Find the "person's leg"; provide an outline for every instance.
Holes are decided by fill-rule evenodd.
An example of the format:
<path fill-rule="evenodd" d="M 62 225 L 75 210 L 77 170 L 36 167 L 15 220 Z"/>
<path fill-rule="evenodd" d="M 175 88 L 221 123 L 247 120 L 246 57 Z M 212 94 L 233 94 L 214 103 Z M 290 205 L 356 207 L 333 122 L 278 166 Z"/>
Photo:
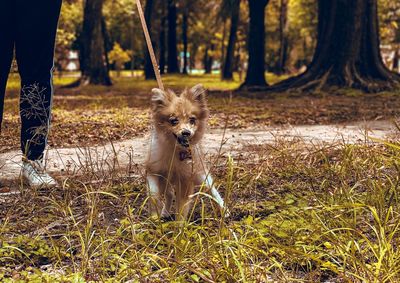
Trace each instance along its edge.
<path fill-rule="evenodd" d="M 5 92 L 8 76 L 13 56 L 15 27 L 15 1 L 11 0 L 1 0 L 0 3 L 0 133 L 3 115 L 4 102 Z"/>
<path fill-rule="evenodd" d="M 17 18 L 15 24 L 17 29 L 16 34 L 16 55 L 21 81 L 20 114 L 21 118 L 21 149 L 28 160 L 36 160 L 41 159 L 47 142 L 47 138 L 49 130 L 53 91 L 52 80 L 53 62 L 55 39 L 58 21 L 61 5 L 61 0 L 13 0 L 16 2 Z"/>

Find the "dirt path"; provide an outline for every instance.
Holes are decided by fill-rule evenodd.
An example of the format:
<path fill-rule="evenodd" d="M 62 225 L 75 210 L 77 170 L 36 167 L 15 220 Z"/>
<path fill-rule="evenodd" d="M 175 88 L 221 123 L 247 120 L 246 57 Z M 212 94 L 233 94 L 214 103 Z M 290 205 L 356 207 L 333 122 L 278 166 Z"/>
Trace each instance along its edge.
<path fill-rule="evenodd" d="M 394 125 L 389 121 L 370 121 L 341 125 L 322 125 L 283 127 L 273 127 L 255 131 L 249 130 L 229 130 L 216 129 L 209 131 L 204 140 L 203 144 L 207 154 L 216 154 L 221 147 L 223 153 L 235 156 L 240 152 L 246 152 L 246 146 L 274 143 L 278 140 L 290 140 L 298 137 L 308 143 L 326 143 L 343 142 L 352 144 L 366 141 L 366 134 L 371 137 L 383 139 L 394 133 Z M 130 164 L 134 166 L 140 166 L 144 161 L 146 154 L 149 137 L 145 136 L 112 144 L 83 148 L 60 148 L 48 150 L 46 156 L 48 171 L 62 175 L 83 174 L 88 170 L 93 171 L 105 170 L 117 167 L 126 168 Z M 13 151 L 0 155 L 0 181 L 4 183 L 8 181 L 17 179 L 20 175 L 21 155 L 18 151 Z"/>

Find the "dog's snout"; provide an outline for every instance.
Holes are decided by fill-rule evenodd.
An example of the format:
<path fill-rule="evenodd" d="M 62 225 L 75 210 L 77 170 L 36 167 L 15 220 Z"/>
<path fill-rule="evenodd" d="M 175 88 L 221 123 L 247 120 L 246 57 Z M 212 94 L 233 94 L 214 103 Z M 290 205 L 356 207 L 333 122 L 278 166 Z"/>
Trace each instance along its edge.
<path fill-rule="evenodd" d="M 190 130 L 184 129 L 181 133 L 182 136 L 185 137 L 190 137 L 191 135 L 191 131 Z"/>

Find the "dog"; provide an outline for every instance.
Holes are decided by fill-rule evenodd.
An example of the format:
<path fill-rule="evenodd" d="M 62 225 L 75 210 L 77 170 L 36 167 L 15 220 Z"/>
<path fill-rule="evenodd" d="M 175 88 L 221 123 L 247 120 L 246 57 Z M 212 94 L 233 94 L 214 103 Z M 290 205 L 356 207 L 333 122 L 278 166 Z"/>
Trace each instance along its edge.
<path fill-rule="evenodd" d="M 151 216 L 160 217 L 166 219 L 174 219 L 174 215 L 171 210 L 174 196 L 175 195 L 176 214 L 182 220 L 186 220 L 191 209 L 192 197 L 196 190 L 204 186 L 209 190 L 213 199 L 226 215 L 224 201 L 213 184 L 213 180 L 208 169 L 202 160 L 203 155 L 200 143 L 206 129 L 209 112 L 207 105 L 205 88 L 201 85 L 197 85 L 189 89 L 185 89 L 179 96 L 171 90 L 164 91 L 156 88 L 152 90 L 152 106 L 154 126 L 152 132 L 149 152 L 146 164 L 147 182 L 149 197 L 149 212 Z"/>

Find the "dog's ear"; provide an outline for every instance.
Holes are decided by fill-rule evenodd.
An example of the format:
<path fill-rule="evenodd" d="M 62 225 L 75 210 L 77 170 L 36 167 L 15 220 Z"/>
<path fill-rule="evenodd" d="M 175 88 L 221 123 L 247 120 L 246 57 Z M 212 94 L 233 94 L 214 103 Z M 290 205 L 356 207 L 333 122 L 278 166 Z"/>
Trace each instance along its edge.
<path fill-rule="evenodd" d="M 197 84 L 189 90 L 189 93 L 191 97 L 194 101 L 198 102 L 201 104 L 205 104 L 206 102 L 206 90 L 203 86 L 202 84 Z"/>
<path fill-rule="evenodd" d="M 151 99 L 152 101 L 153 107 L 156 108 L 163 106 L 165 106 L 169 100 L 169 93 L 160 89 L 156 88 L 152 89 L 152 91 L 153 94 Z"/>

